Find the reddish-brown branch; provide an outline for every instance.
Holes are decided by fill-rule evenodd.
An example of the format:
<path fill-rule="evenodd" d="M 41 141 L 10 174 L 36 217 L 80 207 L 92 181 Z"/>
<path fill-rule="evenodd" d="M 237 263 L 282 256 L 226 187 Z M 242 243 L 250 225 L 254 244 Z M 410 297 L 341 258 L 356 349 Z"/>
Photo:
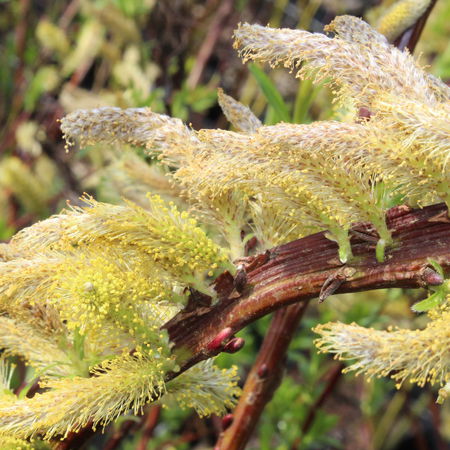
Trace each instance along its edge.
<path fill-rule="evenodd" d="M 276 312 L 273 318 L 257 358 L 246 380 L 239 402 L 232 415 L 228 419 L 231 423 L 223 432 L 216 446 L 216 450 L 235 450 L 244 449 L 255 427 L 266 404 L 270 401 L 282 378 L 284 366 L 284 362 L 289 345 L 307 306 L 307 302 L 287 306 Z"/>
<path fill-rule="evenodd" d="M 114 432 L 105 444 L 103 450 L 114 450 L 118 448 L 122 442 L 128 435 L 136 426 L 136 420 L 126 420 L 121 424 L 120 428 L 115 430 Z"/>
<path fill-rule="evenodd" d="M 158 423 L 161 410 L 161 405 L 156 405 L 151 407 L 145 417 L 143 423 L 141 440 L 139 442 L 136 450 L 146 450 L 148 443 L 153 435 L 154 429 Z"/>
<path fill-rule="evenodd" d="M 301 306 L 307 303 L 290 306 L 277 311 L 262 346 L 257 359 L 248 376 L 239 403 L 232 415 L 227 416 L 227 428 L 220 437 L 216 449 L 227 450 L 238 450 L 243 449 L 248 441 L 265 406 L 272 396 L 280 381 L 282 374 L 282 364 L 290 341 L 304 310 Z M 306 432 L 314 420 L 317 411 L 333 389 L 340 377 L 342 365 L 338 364 L 334 369 L 327 386 L 312 408 L 302 428 L 302 434 Z M 429 267 L 425 267 L 422 275 L 430 280 L 436 275 Z M 345 281 L 345 277 L 328 277 L 323 286 L 331 279 L 339 280 L 336 290 Z M 293 448 L 297 448 L 300 442 L 299 438 Z M 437 278 L 437 283 L 441 280 Z"/>
<path fill-rule="evenodd" d="M 62 441 L 55 444 L 54 448 L 57 450 L 73 450 L 80 449 L 88 440 L 94 436 L 97 430 L 92 430 L 92 423 L 90 423 L 77 432 L 72 432 L 68 434 L 67 438 Z"/>
<path fill-rule="evenodd" d="M 429 402 L 429 410 L 433 426 L 432 427 L 434 439 L 436 443 L 436 450 L 447 450 L 448 447 L 444 440 L 443 436 L 441 434 L 440 430 L 442 430 L 441 425 L 442 424 L 441 417 L 441 410 L 440 405 L 437 404 L 434 399 L 431 398 Z"/>
<path fill-rule="evenodd" d="M 18 62 L 15 69 L 14 76 L 14 81 L 16 85 L 16 89 L 23 89 L 25 65 L 25 55 L 27 44 L 27 33 L 29 29 L 29 23 L 31 4 L 31 0 L 20 0 L 18 3 L 19 19 L 15 29 L 15 43 L 16 55 Z M 19 106 L 23 99 L 23 91 L 20 96 L 14 96 L 13 101 L 12 109 L 15 113 L 19 110 Z"/>
<path fill-rule="evenodd" d="M 160 405 L 149 406 L 148 405 L 139 423 L 134 420 L 127 420 L 122 423 L 119 429 L 116 430 L 105 444 L 103 450 L 114 450 L 120 447 L 123 440 L 127 437 L 129 433 L 142 429 L 142 436 L 137 446 L 137 450 L 145 450 L 149 441 L 153 434 L 154 429 L 158 423 L 161 407 Z"/>
<path fill-rule="evenodd" d="M 387 221 L 395 241 L 394 246 L 386 252 L 384 263 L 377 262 L 373 245 L 360 235 L 375 233 L 369 224 L 357 224 L 353 229 L 359 233 L 352 238 L 353 261 L 344 265 L 339 261 L 336 244 L 325 237 L 325 233 L 318 233 L 270 250 L 266 254 L 248 258 L 244 261 L 247 272 L 247 284 L 242 295 L 234 290 L 219 301 L 215 306 L 188 313 L 181 312 L 166 325 L 184 370 L 196 363 L 222 351 L 227 340 L 249 323 L 284 306 L 318 297 L 325 282 L 335 277 L 346 278 L 335 291 L 339 293 L 360 291 L 391 287 L 403 287 L 414 288 L 439 283 L 441 278 L 429 270 L 429 257 L 443 266 L 445 270 L 450 271 L 450 225 L 445 205 L 441 204 L 415 210 L 400 206 L 389 211 Z M 209 345 L 226 330 L 226 337 L 220 341 L 220 345 Z"/>

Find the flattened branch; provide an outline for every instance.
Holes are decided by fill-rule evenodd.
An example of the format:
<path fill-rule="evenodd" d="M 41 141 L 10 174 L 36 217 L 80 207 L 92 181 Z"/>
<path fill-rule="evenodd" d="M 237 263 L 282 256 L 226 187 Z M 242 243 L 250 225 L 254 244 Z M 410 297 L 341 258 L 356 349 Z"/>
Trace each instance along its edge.
<path fill-rule="evenodd" d="M 191 311 L 187 307 L 165 325 L 178 353 L 183 370 L 202 360 L 224 351 L 233 351 L 236 341 L 233 335 L 250 323 L 266 314 L 288 305 L 319 297 L 323 298 L 334 293 L 345 293 L 392 287 L 413 288 L 440 285 L 444 279 L 433 270 L 430 259 L 441 265 L 446 273 L 450 273 L 450 224 L 447 207 L 443 204 L 438 204 L 415 210 L 405 206 L 394 207 L 388 212 L 387 221 L 395 242 L 386 253 L 385 262 L 379 263 L 375 255 L 375 243 L 377 238 L 371 225 L 366 223 L 355 224 L 351 230 L 353 260 L 345 264 L 340 263 L 337 245 L 325 237 L 325 232 L 318 233 L 269 250 L 265 254 L 253 256 L 241 261 L 244 274 L 237 275 L 241 280 L 232 279 L 231 275 L 225 274 L 217 280 L 216 285 L 220 300 L 216 305 L 208 306 L 206 298 L 203 306 Z"/>

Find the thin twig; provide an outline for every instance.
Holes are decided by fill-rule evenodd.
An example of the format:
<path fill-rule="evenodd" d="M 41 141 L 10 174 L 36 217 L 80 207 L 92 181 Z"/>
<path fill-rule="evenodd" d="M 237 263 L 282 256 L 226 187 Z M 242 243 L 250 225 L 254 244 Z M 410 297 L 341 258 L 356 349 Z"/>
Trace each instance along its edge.
<path fill-rule="evenodd" d="M 92 423 L 89 423 L 78 432 L 73 432 L 69 433 L 67 437 L 62 441 L 55 444 L 54 449 L 57 450 L 77 450 L 83 447 L 84 444 L 88 441 L 95 435 L 98 430 L 92 430 Z"/>
<path fill-rule="evenodd" d="M 142 436 L 135 450 L 146 450 L 148 443 L 153 435 L 154 430 L 158 423 L 160 415 L 161 409 L 161 405 L 155 405 L 150 408 L 144 419 L 143 423 L 142 432 Z"/>
<path fill-rule="evenodd" d="M 332 367 L 330 371 L 327 375 L 327 383 L 322 392 L 310 408 L 307 416 L 302 426 L 301 432 L 301 436 L 296 439 L 291 448 L 291 450 L 296 450 L 300 448 L 302 437 L 308 432 L 316 417 L 317 413 L 331 394 L 332 394 L 337 384 L 342 376 L 342 371 L 345 366 L 341 362 Z"/>
<path fill-rule="evenodd" d="M 16 95 L 14 96 L 11 109 L 15 112 L 20 111 L 20 106 L 23 100 L 24 74 L 26 64 L 25 59 L 25 54 L 27 46 L 27 33 L 29 29 L 29 21 L 31 5 L 31 0 L 21 0 L 18 2 L 19 6 L 19 20 L 15 29 L 15 45 L 16 55 L 18 62 L 15 69 L 14 76 L 15 88 L 20 91 L 20 96 Z"/>
<path fill-rule="evenodd" d="M 287 350 L 289 345 L 309 302 L 305 302 L 286 307 L 275 313 L 257 358 L 247 377 L 240 400 L 231 417 L 228 417 L 227 424 L 232 420 L 231 425 L 222 433 L 216 446 L 216 450 L 235 450 L 244 449 L 252 434 L 266 404 L 270 401 L 282 378 Z"/>
<path fill-rule="evenodd" d="M 0 132 L 0 153 L 15 144 L 15 133 L 17 128 L 23 121 L 28 120 L 30 113 L 21 111 L 23 106 L 25 90 L 25 69 L 26 67 L 25 56 L 27 45 L 27 33 L 30 28 L 30 10 L 32 5 L 30 0 L 21 0 L 17 2 L 18 14 L 18 20 L 14 30 L 15 57 L 16 61 L 13 75 L 14 85 L 14 95 L 9 100 L 8 111 L 0 109 L 0 114 L 7 114 L 3 119 L 5 123 L 1 124 L 5 127 Z M 2 96 L 6 97 L 5 92 Z"/>
<path fill-rule="evenodd" d="M 58 22 L 58 25 L 61 29 L 66 30 L 80 8 L 81 0 L 72 0 L 65 9 L 60 18 Z"/>
<path fill-rule="evenodd" d="M 127 420 L 122 423 L 119 429 L 114 432 L 105 444 L 103 450 L 114 450 L 118 448 L 122 442 L 128 435 L 129 433 L 134 432 L 142 428 L 142 437 L 136 449 L 139 450 L 145 450 L 149 441 L 158 422 L 161 408 L 159 405 L 146 407 L 146 410 L 139 423 L 135 420 Z"/>
<path fill-rule="evenodd" d="M 164 450 L 168 449 L 177 448 L 177 444 L 178 445 L 185 443 L 189 443 L 193 441 L 198 440 L 199 436 L 194 432 L 187 431 L 180 436 L 174 439 L 171 439 L 162 443 L 156 447 L 156 450 Z"/>
<path fill-rule="evenodd" d="M 114 432 L 105 444 L 103 450 L 113 450 L 117 449 L 122 442 L 130 432 L 136 425 L 136 420 L 125 420 L 118 429 L 114 431 Z"/>
<path fill-rule="evenodd" d="M 440 432 L 442 424 L 441 415 L 441 409 L 434 399 L 430 399 L 429 404 L 429 410 L 433 426 L 432 427 L 434 437 L 436 444 L 436 450 L 446 450 L 449 448 L 444 441 L 443 437 Z"/>
<path fill-rule="evenodd" d="M 221 3 L 215 14 L 203 43 L 198 53 L 194 66 L 191 71 L 186 83 L 189 88 L 193 89 L 198 85 L 205 66 L 210 57 L 219 38 L 226 20 L 229 17 L 233 10 L 234 0 L 223 0 Z"/>

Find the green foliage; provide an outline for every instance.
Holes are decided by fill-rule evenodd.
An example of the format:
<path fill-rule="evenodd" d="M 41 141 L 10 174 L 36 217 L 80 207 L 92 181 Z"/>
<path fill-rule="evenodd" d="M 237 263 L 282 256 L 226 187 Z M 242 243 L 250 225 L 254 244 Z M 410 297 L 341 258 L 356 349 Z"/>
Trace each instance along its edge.
<path fill-rule="evenodd" d="M 264 94 L 271 109 L 267 112 L 266 123 L 269 125 L 281 122 L 290 122 L 290 118 L 289 109 L 275 85 L 262 69 L 255 64 L 249 64 L 249 70 L 255 78 Z"/>
<path fill-rule="evenodd" d="M 5 241 L 9 239 L 15 233 L 15 229 L 7 224 L 7 220 L 4 218 L 0 218 L 0 241 L 4 240 Z"/>
<path fill-rule="evenodd" d="M 189 116 L 192 112 L 203 112 L 215 104 L 217 100 L 217 95 L 215 90 L 213 90 L 207 86 L 198 86 L 192 89 L 184 84 L 180 90 L 174 93 L 171 105 L 171 114 L 173 117 L 177 117 L 185 121 L 188 120 Z"/>

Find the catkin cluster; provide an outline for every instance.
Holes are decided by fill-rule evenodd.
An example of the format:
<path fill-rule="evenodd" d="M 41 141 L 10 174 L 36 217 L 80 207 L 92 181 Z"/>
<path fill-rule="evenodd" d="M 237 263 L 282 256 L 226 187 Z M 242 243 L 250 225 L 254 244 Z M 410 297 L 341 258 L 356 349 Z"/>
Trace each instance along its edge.
<path fill-rule="evenodd" d="M 225 250 L 212 241 L 193 217 L 155 195 L 149 195 L 146 209 L 131 203 L 119 206 L 100 203 L 88 197 L 84 198 L 85 206 L 73 208 L 22 231 L 0 249 L 0 311 L 0 345 L 6 355 L 23 357 L 39 378 L 42 392 L 31 398 L 18 399 L 9 389 L 10 377 L 4 376 L 6 402 L 0 406 L 0 436 L 4 441 L 37 437 L 49 439 L 76 431 L 89 424 L 104 426 L 126 412 L 142 413 L 144 405 L 158 401 L 164 405 L 175 402 L 185 407 L 194 407 L 201 415 L 220 414 L 233 405 L 238 392 L 235 369 L 220 371 L 210 361 L 190 369 L 169 382 L 166 376 L 179 370 L 167 332 L 161 327 L 185 305 L 191 288 L 214 296 L 209 284 L 214 275 L 233 268 Z"/>
<path fill-rule="evenodd" d="M 450 207 L 450 89 L 443 82 L 424 71 L 409 53 L 401 51 L 390 44 L 388 38 L 357 18 L 341 15 L 325 28 L 332 36 L 298 30 L 274 29 L 257 25 L 241 24 L 235 32 L 235 46 L 244 60 L 266 62 L 273 66 L 282 65 L 294 71 L 299 78 L 331 83 L 336 99 L 354 113 L 345 122 L 327 121 L 299 125 L 283 123 L 265 127 L 248 108 L 219 90 L 219 103 L 236 131 L 183 129 L 183 140 L 178 141 L 173 137 L 180 128 L 179 124 L 171 124 L 165 146 L 159 144 L 161 128 L 157 127 L 146 138 L 145 146 L 151 151 L 159 152 L 161 161 L 175 168 L 170 177 L 198 216 L 215 226 L 234 258 L 244 254 L 246 240 L 255 235 L 260 250 L 325 229 L 328 237 L 338 243 L 341 262 L 352 262 L 349 230 L 354 222 L 370 222 L 377 232 L 370 240 L 377 242 L 376 254 L 379 261 L 383 260 L 386 247 L 396 245 L 385 222 L 386 211 L 400 201 L 414 207 L 444 200 Z M 438 348 L 442 359 L 431 361 L 437 365 L 420 372 L 408 363 L 386 364 L 391 354 L 383 355 L 380 343 L 372 345 L 379 350 L 377 358 L 371 353 L 369 337 L 379 336 L 367 329 L 333 324 L 317 330 L 324 335 L 320 342 L 321 348 L 356 358 L 359 365 L 351 366 L 370 375 L 385 375 L 395 369 L 399 380 L 409 377 L 421 385 L 425 382 L 446 384 L 448 368 L 445 345 Z M 429 2 L 415 2 L 415 8 L 407 7 L 411 2 L 401 1 L 380 22 L 379 28 L 393 39 L 425 10 Z M 379 335 L 382 340 L 386 336 L 401 345 L 406 335 L 426 336 L 428 332 L 399 331 Z M 62 122 L 67 134 L 77 136 L 72 127 L 85 113 L 75 113 Z M 361 119 L 359 110 L 369 111 L 370 119 Z M 438 344 L 424 339 L 424 349 Z M 441 331 L 444 321 L 440 320 L 432 324 Z M 392 29 L 395 21 L 400 29 Z M 159 121 L 154 113 L 152 121 Z"/>
<path fill-rule="evenodd" d="M 235 271 L 231 261 L 245 254 L 247 241 L 255 235 L 259 251 L 323 229 L 338 245 L 341 262 L 352 262 L 349 230 L 354 222 L 370 222 L 375 229 L 376 255 L 381 262 L 386 248 L 395 243 L 385 222 L 385 212 L 399 200 L 415 206 L 442 199 L 450 206 L 450 88 L 418 67 L 412 56 L 391 46 L 385 37 L 357 18 L 342 16 L 326 27 L 334 36 L 243 24 L 235 31 L 235 45 L 243 59 L 287 66 L 302 78 L 331 82 L 339 100 L 354 109 L 352 120 L 264 126 L 248 108 L 219 91 L 219 102 L 236 131 L 191 129 L 177 119 L 154 113 L 147 108 L 105 108 L 71 113 L 62 120 L 62 129 L 69 145 L 76 141 L 82 145 L 100 142 L 137 145 L 159 155 L 159 162 L 169 168 L 161 190 L 172 202 L 151 194 L 139 203 L 112 205 L 85 198 L 85 206 L 73 208 L 24 230 L 0 248 L 0 345 L 8 355 L 21 355 L 42 379 L 43 392 L 30 399 L 19 399 L 9 392 L 0 410 L 0 434 L 5 442 L 37 436 L 64 436 L 90 423 L 104 425 L 130 410 L 138 414 L 146 403 L 171 401 L 197 409 L 200 414 L 222 413 L 237 393 L 234 370 L 219 371 L 209 360 L 166 382 L 166 374 L 179 371 L 167 333 L 161 327 L 185 305 L 189 291 L 197 290 L 214 298 L 211 281 L 224 270 Z M 331 324 L 318 327 L 320 349 L 358 360 L 349 368 L 375 376 L 391 374 L 401 383 L 407 377 L 418 383 L 448 383 L 448 310 L 443 310 L 425 330 L 377 332 L 353 325 Z M 153 188 L 164 172 L 152 172 L 131 157 L 121 171 Z M 359 120 L 358 109 L 370 110 L 370 120 Z M 412 351 L 404 357 L 405 342 Z M 5 375 L 5 390 L 10 385 Z"/>

